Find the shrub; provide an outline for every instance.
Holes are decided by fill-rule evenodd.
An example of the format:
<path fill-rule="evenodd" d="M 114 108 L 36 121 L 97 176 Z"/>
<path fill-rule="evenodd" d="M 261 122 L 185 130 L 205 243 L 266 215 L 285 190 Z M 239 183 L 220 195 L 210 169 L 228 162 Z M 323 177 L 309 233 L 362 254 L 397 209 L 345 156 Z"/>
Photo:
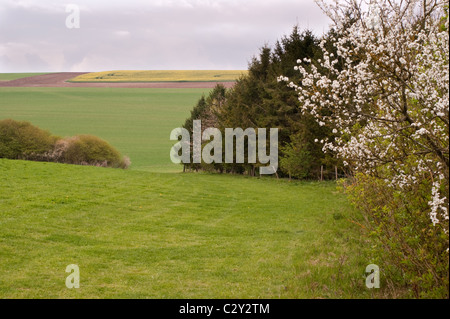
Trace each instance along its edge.
<path fill-rule="evenodd" d="M 126 169 L 131 165 L 131 161 L 129 157 L 128 156 L 124 156 L 121 162 L 121 164 L 120 168 Z"/>
<path fill-rule="evenodd" d="M 52 135 L 48 132 L 37 127 L 28 122 L 22 122 L 9 119 L 0 121 L 0 158 L 33 160 L 40 161 L 48 161 L 72 164 L 89 165 L 127 169 L 131 163 L 130 159 L 127 157 L 122 158 L 119 152 L 105 141 L 97 137 L 90 135 L 81 135 L 73 137 L 61 138 Z"/>
<path fill-rule="evenodd" d="M 398 189 L 394 191 L 386 191 L 388 182 L 382 179 L 368 176 L 364 174 L 357 174 L 351 183 L 345 186 L 346 191 L 354 205 L 362 211 L 366 221 L 365 227 L 376 240 L 375 253 L 379 260 L 377 262 L 382 265 L 389 280 L 409 286 L 412 296 L 419 298 L 448 298 L 449 286 L 449 262 L 447 249 L 448 245 L 448 223 L 440 223 L 433 227 L 429 220 L 430 208 L 428 204 L 432 180 L 424 180 L 415 185 Z M 400 269 L 401 276 L 398 275 Z"/>
<path fill-rule="evenodd" d="M 449 31 L 448 1 L 371 1 L 368 5 L 355 1 L 336 0 L 331 6 L 322 2 L 324 11 L 333 19 L 335 35 L 323 40 L 320 45 L 323 56 L 322 60 L 299 59 L 295 68 L 301 75 L 301 80 L 287 84 L 297 92 L 302 112 L 314 116 L 319 125 L 331 128 L 334 135 L 330 140 L 323 139 L 323 150 L 334 152 L 354 173 L 358 173 L 352 193 L 354 201 L 367 217 L 378 240 L 383 246 L 383 259 L 388 261 L 384 267 L 391 266 L 401 270 L 415 297 L 449 297 L 449 291 L 449 230 Z M 286 76 L 279 76 L 280 81 L 290 81 Z"/>
<path fill-rule="evenodd" d="M 69 143 L 68 139 L 59 139 L 55 144 L 53 148 L 48 152 L 47 152 L 42 155 L 42 160 L 53 162 L 63 162 L 63 158 L 64 154 L 66 151 L 69 144 Z"/>
<path fill-rule="evenodd" d="M 309 176 L 313 161 L 313 158 L 310 153 L 303 144 L 297 143 L 290 143 L 281 148 L 283 155 L 280 159 L 280 164 L 283 172 L 288 174 L 289 178 L 293 177 L 303 179 L 307 178 Z"/>
<path fill-rule="evenodd" d="M 89 135 L 78 135 L 78 136 L 67 138 L 61 142 L 61 154 L 59 160 L 65 163 L 86 165 L 90 165 L 106 167 L 125 168 L 129 165 L 129 160 L 122 159 L 120 153 L 113 147 L 105 141 L 95 136 Z"/>
<path fill-rule="evenodd" d="M 52 150 L 58 138 L 58 137 L 53 136 L 47 131 L 39 128 L 26 121 L 17 121 L 10 119 L 7 119 L 0 121 L 0 157 L 12 159 L 21 159 L 36 160 L 43 154 Z"/>

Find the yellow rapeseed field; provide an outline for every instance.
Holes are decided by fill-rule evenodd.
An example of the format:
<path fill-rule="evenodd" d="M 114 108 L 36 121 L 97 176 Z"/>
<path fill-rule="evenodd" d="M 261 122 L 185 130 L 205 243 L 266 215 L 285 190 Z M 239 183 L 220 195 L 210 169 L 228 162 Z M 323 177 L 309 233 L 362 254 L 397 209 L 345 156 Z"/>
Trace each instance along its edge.
<path fill-rule="evenodd" d="M 217 81 L 221 82 L 237 80 L 242 74 L 246 74 L 248 71 L 240 70 L 159 70 L 133 71 L 120 70 L 116 71 L 108 71 L 87 73 L 71 79 L 71 82 L 183 82 L 204 82 Z"/>

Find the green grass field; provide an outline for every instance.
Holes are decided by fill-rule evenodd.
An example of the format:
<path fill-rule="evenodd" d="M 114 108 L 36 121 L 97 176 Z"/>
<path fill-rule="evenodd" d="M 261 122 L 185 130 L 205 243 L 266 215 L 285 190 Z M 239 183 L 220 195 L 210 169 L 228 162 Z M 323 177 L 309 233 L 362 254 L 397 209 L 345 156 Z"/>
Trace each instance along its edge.
<path fill-rule="evenodd" d="M 87 73 L 76 77 L 70 80 L 69 82 L 211 82 L 228 82 L 237 80 L 242 74 L 246 74 L 248 71 L 240 70 L 158 70 L 136 71 L 107 71 Z"/>
<path fill-rule="evenodd" d="M 361 235 L 357 214 L 332 182 L 290 182 L 267 177 L 261 179 L 217 174 L 181 173 L 181 167 L 170 162 L 169 153 L 172 143 L 169 139 L 170 131 L 183 123 L 193 105 L 205 90 L 195 89 L 23 88 L 0 88 L 0 119 L 9 118 L 28 121 L 61 136 L 89 133 L 104 138 L 132 160 L 132 169 L 126 170 L 0 159 L 0 298 L 371 298 L 374 292 L 365 287 L 365 266 L 373 262 L 370 258 L 370 242 Z M 80 266 L 81 289 L 65 288 L 66 268 L 70 263 Z"/>
<path fill-rule="evenodd" d="M 344 197 L 336 193 L 334 183 L 290 183 L 284 180 L 249 178 L 225 175 L 157 173 L 59 164 L 4 160 L 0 159 L 0 297 L 15 298 L 321 298 L 371 297 L 364 285 L 364 268 L 370 261 L 365 254 L 365 246 L 357 227 L 349 221 L 351 211 Z M 65 267 L 71 263 L 80 266 L 80 289 L 66 289 L 65 284 Z"/>
<path fill-rule="evenodd" d="M 8 81 L 23 78 L 38 75 L 47 74 L 45 73 L 0 73 L 0 81 Z"/>
<path fill-rule="evenodd" d="M 181 166 L 172 163 L 169 156 L 170 148 L 174 143 L 169 138 L 171 130 L 183 124 L 193 106 L 203 93 L 207 93 L 209 89 L 140 89 L 110 88 L 0 88 L 0 119 L 11 118 L 18 120 L 26 120 L 57 135 L 64 136 L 71 136 L 79 134 L 93 134 L 106 140 L 118 149 L 122 154 L 130 157 L 132 162 L 132 169 L 159 171 L 180 171 Z"/>

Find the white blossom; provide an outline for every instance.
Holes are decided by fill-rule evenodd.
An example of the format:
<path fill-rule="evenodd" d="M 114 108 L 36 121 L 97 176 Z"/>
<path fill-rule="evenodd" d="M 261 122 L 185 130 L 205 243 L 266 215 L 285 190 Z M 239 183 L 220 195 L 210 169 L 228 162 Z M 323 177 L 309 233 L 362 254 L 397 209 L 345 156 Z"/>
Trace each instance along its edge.
<path fill-rule="evenodd" d="M 320 43 L 323 53 L 323 59 L 314 63 L 310 59 L 297 60 L 296 70 L 302 75 L 299 85 L 288 84 L 298 90 L 301 112 L 312 114 L 320 126 L 331 126 L 336 137 L 333 142 L 326 142 L 323 147 L 325 151 L 332 151 L 344 160 L 344 165 L 351 166 L 353 170 L 369 174 L 380 168 L 391 187 L 402 189 L 411 188 L 425 178 L 430 178 L 433 182 L 430 192 L 429 210 L 430 220 L 433 226 L 448 220 L 449 202 L 444 192 L 448 191 L 449 165 L 449 19 L 446 9 L 449 0 L 433 0 L 426 2 L 416 0 L 394 1 L 381 1 L 361 0 L 362 5 L 352 0 L 317 0 L 318 4 L 332 20 L 338 37 L 334 43 L 336 55 L 325 51 L 325 39 Z M 429 5 L 427 15 L 423 16 L 423 2 Z M 281 80 L 289 83 L 289 79 L 281 76 Z M 337 60 L 344 63 L 338 68 Z M 351 22 L 350 17 L 360 17 Z M 332 114 L 321 110 L 332 110 Z"/>

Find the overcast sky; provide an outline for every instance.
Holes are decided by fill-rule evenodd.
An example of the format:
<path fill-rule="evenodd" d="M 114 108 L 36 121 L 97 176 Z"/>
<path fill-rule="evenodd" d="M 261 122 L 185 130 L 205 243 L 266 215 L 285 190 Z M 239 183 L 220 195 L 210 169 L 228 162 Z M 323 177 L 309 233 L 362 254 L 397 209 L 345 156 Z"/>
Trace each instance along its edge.
<path fill-rule="evenodd" d="M 174 0 L 170 1 L 148 0 L 129 0 L 125 1 L 111 0 L 0 0 L 0 72 L 46 72 L 69 71 L 135 70 L 194 69 L 246 69 L 249 61 L 265 43 L 272 45 L 282 36 L 288 34 L 297 22 L 301 29 L 310 28 L 316 35 L 321 35 L 328 29 L 329 21 L 313 0 Z M 80 28 L 66 28 L 66 18 L 74 12 L 66 12 L 67 4 L 76 4 L 80 10 Z"/>

